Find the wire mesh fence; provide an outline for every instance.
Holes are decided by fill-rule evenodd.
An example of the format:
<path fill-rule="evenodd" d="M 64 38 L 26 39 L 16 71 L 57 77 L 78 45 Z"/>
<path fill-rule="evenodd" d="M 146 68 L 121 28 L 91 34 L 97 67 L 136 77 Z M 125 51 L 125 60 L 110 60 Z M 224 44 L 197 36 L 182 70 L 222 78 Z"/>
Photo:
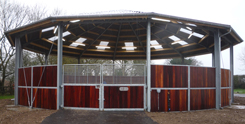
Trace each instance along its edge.
<path fill-rule="evenodd" d="M 106 65 L 102 65 L 103 83 L 104 84 L 145 84 L 145 65 L 130 64 L 104 64 Z"/>
<path fill-rule="evenodd" d="M 100 78 L 101 73 L 100 66 L 102 66 L 98 64 L 94 64 L 86 65 L 80 64 L 78 65 L 64 65 L 64 83 L 69 84 L 100 84 L 101 81 L 100 80 L 101 76 Z"/>

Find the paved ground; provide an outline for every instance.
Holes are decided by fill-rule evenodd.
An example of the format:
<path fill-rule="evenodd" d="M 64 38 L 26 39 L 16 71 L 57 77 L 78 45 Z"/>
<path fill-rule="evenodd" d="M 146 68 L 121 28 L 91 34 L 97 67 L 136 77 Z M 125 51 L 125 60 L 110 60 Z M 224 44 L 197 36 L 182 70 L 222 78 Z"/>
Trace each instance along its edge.
<path fill-rule="evenodd" d="M 234 94 L 235 97 L 245 97 L 245 94 Z"/>
<path fill-rule="evenodd" d="M 110 112 L 100 111 L 95 111 L 75 110 L 60 110 L 55 113 L 46 118 L 45 118 L 41 124 L 45 124 L 49 123 L 56 124 L 71 124 L 69 123 L 76 124 L 80 123 L 87 124 L 158 124 L 149 117 L 147 116 L 145 112 L 114 112 L 108 111 Z"/>

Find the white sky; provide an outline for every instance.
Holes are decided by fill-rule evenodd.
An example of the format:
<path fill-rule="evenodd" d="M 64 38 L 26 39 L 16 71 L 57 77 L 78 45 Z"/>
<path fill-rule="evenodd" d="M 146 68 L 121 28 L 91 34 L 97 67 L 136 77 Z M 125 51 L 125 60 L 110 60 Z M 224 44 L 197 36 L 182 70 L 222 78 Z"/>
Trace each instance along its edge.
<path fill-rule="evenodd" d="M 75 14 L 84 13 L 105 11 L 116 10 L 130 10 L 146 12 L 154 12 L 164 14 L 172 15 L 189 18 L 220 23 L 225 24 L 231 25 L 234 29 L 240 36 L 244 41 L 245 39 L 245 34 L 244 30 L 245 26 L 245 0 L 120 0 L 122 1 L 116 0 L 70 0 L 66 1 L 58 0 L 13 0 L 16 2 L 27 5 L 39 5 L 46 6 L 50 11 L 53 8 L 58 8 L 64 10 L 68 14 Z M 234 74 L 245 74 L 245 66 L 239 60 L 240 54 L 245 51 L 245 41 L 243 43 L 239 44 L 234 47 Z M 221 65 L 222 68 L 230 68 L 229 59 L 229 49 L 222 52 Z M 210 54 L 207 55 L 197 56 L 195 58 L 203 62 L 203 66 L 212 66 L 212 59 Z M 158 63 L 163 63 L 163 61 L 158 61 Z"/>

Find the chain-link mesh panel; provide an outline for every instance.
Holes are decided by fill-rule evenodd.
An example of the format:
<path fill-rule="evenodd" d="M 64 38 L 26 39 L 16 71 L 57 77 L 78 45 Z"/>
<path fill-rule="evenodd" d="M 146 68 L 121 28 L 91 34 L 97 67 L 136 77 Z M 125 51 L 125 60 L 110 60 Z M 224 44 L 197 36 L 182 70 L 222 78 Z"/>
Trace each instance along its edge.
<path fill-rule="evenodd" d="M 77 84 L 100 84 L 100 65 L 64 65 L 64 83 L 67 83 L 72 84 L 70 83 Z"/>
<path fill-rule="evenodd" d="M 114 65 L 103 65 L 103 71 L 102 69 L 103 77 L 103 84 L 145 84 L 145 65 L 128 65 L 116 64 Z"/>

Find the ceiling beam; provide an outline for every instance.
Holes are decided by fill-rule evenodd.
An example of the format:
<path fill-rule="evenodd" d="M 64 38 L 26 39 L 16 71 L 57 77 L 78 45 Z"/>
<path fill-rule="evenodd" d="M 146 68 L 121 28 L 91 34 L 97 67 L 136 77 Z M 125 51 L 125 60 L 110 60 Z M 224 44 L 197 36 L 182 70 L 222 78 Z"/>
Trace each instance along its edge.
<path fill-rule="evenodd" d="M 135 31 L 130 23 L 129 24 L 136 37 L 139 43 L 143 49 L 146 54 L 146 51 L 141 41 Z"/>
<path fill-rule="evenodd" d="M 113 62 L 115 60 L 117 49 L 119 38 L 121 30 L 122 22 L 119 27 L 118 32 L 116 44 L 113 57 Z"/>
<path fill-rule="evenodd" d="M 79 57 L 83 57 L 82 56 L 92 44 L 100 38 L 107 30 L 109 28 L 112 26 L 112 22 L 98 37 L 87 46 L 79 56 Z"/>

